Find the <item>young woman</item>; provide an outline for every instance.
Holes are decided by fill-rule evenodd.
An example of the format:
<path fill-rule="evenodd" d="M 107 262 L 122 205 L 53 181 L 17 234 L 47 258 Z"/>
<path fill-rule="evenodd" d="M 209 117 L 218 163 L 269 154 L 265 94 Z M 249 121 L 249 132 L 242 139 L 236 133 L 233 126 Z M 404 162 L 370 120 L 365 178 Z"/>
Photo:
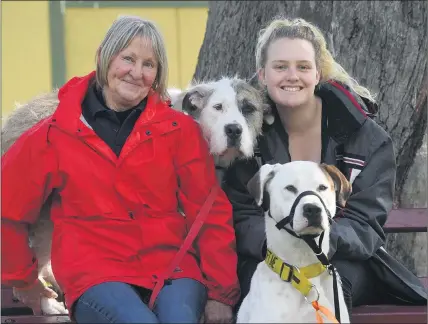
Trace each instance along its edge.
<path fill-rule="evenodd" d="M 426 293 L 418 279 L 390 256 L 384 249 L 385 236 L 382 228 L 392 207 L 396 168 L 393 144 L 387 133 L 370 118 L 370 114 L 378 110 L 374 98 L 368 90 L 357 83 L 333 58 L 326 46 L 325 38 L 317 27 L 301 19 L 276 19 L 260 32 L 256 50 L 256 65 L 259 84 L 264 89 L 267 101 L 271 106 L 273 118 L 267 118 L 264 127 L 264 134 L 259 140 L 260 158 L 236 163 L 226 174 L 224 188 L 234 208 L 234 218 L 238 252 L 238 274 L 241 285 L 242 299 L 248 292 L 251 279 L 257 264 L 265 258 L 266 245 L 263 212 L 255 203 L 246 188 L 247 181 L 258 171 L 261 164 L 285 163 L 297 160 L 306 160 L 336 165 L 347 177 L 352 184 L 353 192 L 346 205 L 335 218 L 331 231 L 331 244 L 329 257 L 343 279 L 343 287 L 349 310 L 354 305 L 388 302 L 426 303 Z"/>

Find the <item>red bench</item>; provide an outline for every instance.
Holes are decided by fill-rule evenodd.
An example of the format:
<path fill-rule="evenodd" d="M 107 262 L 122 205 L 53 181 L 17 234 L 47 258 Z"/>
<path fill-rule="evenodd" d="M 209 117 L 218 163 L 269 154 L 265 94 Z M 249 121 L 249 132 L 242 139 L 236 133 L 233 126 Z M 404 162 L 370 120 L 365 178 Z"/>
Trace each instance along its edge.
<path fill-rule="evenodd" d="M 354 308 L 352 312 L 352 323 L 427 323 L 427 306 L 408 306 L 386 305 L 368 305 Z M 61 315 L 59 316 L 36 316 L 32 315 L 32 311 L 18 301 L 13 299 L 11 288 L 2 287 L 1 291 L 2 311 L 1 323 L 35 323 L 70 323 L 68 316 Z M 426 209 L 400 209 L 398 210 L 392 210 L 384 227 L 386 233 L 411 232 L 427 232 L 428 214 Z M 421 278 L 427 288 L 428 288 L 428 278 Z"/>
<path fill-rule="evenodd" d="M 427 306 L 408 306 L 386 305 L 367 305 L 354 308 L 352 312 L 352 323 L 427 323 Z M 418 209 L 401 209 L 393 210 L 390 214 L 387 222 L 384 227 L 385 233 L 400 233 L 423 232 L 427 232 L 428 218 L 428 214 L 427 209 Z M 428 290 L 428 277 L 420 278 Z"/>
<path fill-rule="evenodd" d="M 398 209 L 392 210 L 384 227 L 385 233 L 399 233 L 422 232 L 427 232 L 428 218 L 428 213 L 427 209 L 423 208 L 414 208 L 410 209 Z"/>

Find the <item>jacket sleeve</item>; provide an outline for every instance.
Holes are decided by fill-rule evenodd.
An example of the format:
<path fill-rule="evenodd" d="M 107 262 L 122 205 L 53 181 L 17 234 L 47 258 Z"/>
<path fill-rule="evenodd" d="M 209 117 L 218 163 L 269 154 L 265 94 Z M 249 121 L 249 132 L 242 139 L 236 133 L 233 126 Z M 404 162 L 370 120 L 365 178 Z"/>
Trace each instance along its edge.
<path fill-rule="evenodd" d="M 255 259 L 261 261 L 265 258 L 266 250 L 266 239 L 264 213 L 262 208 L 257 205 L 254 199 L 249 193 L 246 186 L 248 182 L 254 175 L 258 171 L 259 167 L 255 159 L 237 161 L 228 169 L 224 179 L 223 188 L 229 199 L 233 207 L 233 214 L 236 236 L 238 253 Z"/>
<path fill-rule="evenodd" d="M 393 144 L 389 136 L 385 132 L 386 139 L 380 143 L 376 144 L 363 169 L 355 179 L 352 186 L 353 192 L 348 200 L 344 209 L 334 218 L 338 221 L 333 223 L 331 231 L 329 257 L 334 257 L 339 259 L 358 260 L 365 260 L 369 258 L 384 244 L 385 236 L 382 227 L 385 223 L 388 215 L 392 208 L 395 183 L 396 165 Z M 375 138 L 372 143 L 376 142 Z"/>
<path fill-rule="evenodd" d="M 40 125 L 36 125 L 19 138 L 2 157 L 1 184 L 1 227 L 2 283 L 9 286 L 22 287 L 32 283 L 37 279 L 37 261 L 29 247 L 28 234 L 28 226 L 36 222 L 42 205 L 52 189 L 52 173 L 51 168 L 56 162 L 48 155 L 46 144 L 46 130 L 39 129 Z"/>
<path fill-rule="evenodd" d="M 224 192 L 220 189 L 202 228 L 195 241 L 200 260 L 200 266 L 205 279 L 208 291 L 208 298 L 233 306 L 238 300 L 240 295 L 239 284 L 237 277 L 237 261 L 235 235 L 233 227 L 232 214 L 232 208 Z M 188 220 L 190 228 L 213 186 L 218 186 L 213 159 L 209 153 L 207 144 L 197 123 L 187 116 L 182 120 L 180 140 L 175 161 L 178 174 L 179 188 L 179 199 Z"/>

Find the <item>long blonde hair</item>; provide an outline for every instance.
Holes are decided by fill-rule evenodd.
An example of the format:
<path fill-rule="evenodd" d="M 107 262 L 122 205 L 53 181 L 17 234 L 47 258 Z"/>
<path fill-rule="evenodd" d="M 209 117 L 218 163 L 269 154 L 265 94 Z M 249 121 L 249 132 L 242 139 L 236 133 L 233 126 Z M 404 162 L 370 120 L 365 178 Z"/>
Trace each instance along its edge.
<path fill-rule="evenodd" d="M 362 86 L 346 72 L 344 68 L 338 63 L 334 59 L 327 47 L 325 38 L 319 28 L 301 18 L 291 19 L 279 17 L 272 20 L 267 27 L 260 31 L 256 47 L 256 67 L 257 71 L 265 67 L 268 49 L 271 43 L 278 39 L 285 37 L 295 39 L 303 39 L 308 41 L 313 45 L 315 52 L 315 62 L 320 74 L 320 82 L 325 82 L 329 80 L 333 80 L 338 81 L 346 85 L 354 92 L 360 96 L 366 98 L 375 103 L 374 95 L 366 88 Z"/>

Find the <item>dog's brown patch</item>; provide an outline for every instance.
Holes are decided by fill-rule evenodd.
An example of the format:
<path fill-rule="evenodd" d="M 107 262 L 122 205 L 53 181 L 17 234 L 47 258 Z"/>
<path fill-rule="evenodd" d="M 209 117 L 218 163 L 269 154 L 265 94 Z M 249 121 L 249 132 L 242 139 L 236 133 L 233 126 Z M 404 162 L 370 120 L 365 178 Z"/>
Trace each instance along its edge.
<path fill-rule="evenodd" d="M 346 202 L 350 195 L 352 191 L 352 187 L 350 183 L 343 174 L 337 167 L 333 165 L 321 164 L 320 167 L 327 176 L 328 180 L 332 184 L 332 188 L 335 188 L 336 192 L 336 198 L 337 202 L 341 207 L 345 207 Z"/>

